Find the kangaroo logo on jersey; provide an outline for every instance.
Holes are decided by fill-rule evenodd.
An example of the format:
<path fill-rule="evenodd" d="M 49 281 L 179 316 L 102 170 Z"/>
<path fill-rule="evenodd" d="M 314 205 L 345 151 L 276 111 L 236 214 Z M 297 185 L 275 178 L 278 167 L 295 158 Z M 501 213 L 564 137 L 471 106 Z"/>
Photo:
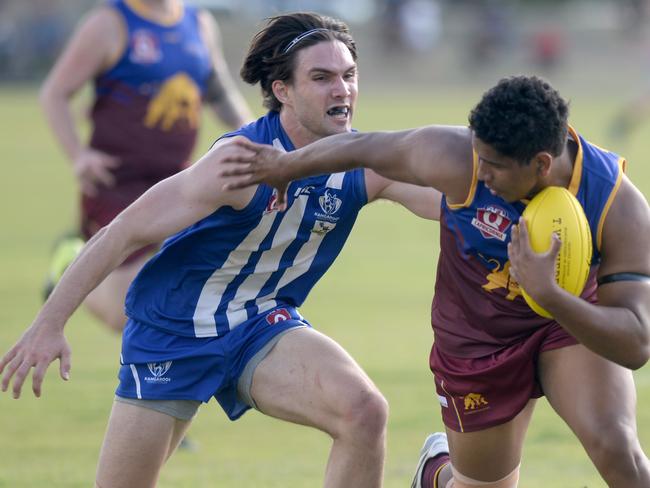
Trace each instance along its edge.
<path fill-rule="evenodd" d="M 491 205 L 487 206 L 489 207 L 477 209 L 476 215 L 472 220 L 472 225 L 478 229 L 483 237 L 487 239 L 495 238 L 501 241 L 505 241 L 507 237 L 506 231 L 512 222 L 512 221 L 508 216 L 506 211 L 499 207 Z"/>
<path fill-rule="evenodd" d="M 148 368 L 153 376 L 148 376 L 143 379 L 149 383 L 167 383 L 171 381 L 171 379 L 164 376 L 169 370 L 172 364 L 172 361 L 168 361 L 164 362 L 159 362 L 147 363 Z"/>
<path fill-rule="evenodd" d="M 321 208 L 326 215 L 330 216 L 334 214 L 338 211 L 342 204 L 342 200 L 335 195 L 330 193 L 329 190 L 326 190 L 324 195 L 319 197 L 319 203 Z"/>
<path fill-rule="evenodd" d="M 180 120 L 185 120 L 192 129 L 198 126 L 201 102 L 199 89 L 193 80 L 186 73 L 178 73 L 165 81 L 155 97 L 150 101 L 144 123 L 147 127 L 152 128 L 159 125 L 163 131 L 169 131 Z"/>
<path fill-rule="evenodd" d="M 284 309 L 285 308 L 281 308 L 275 310 L 267 315 L 266 318 L 267 322 L 272 325 L 283 321 L 291 319 L 291 316 L 288 310 Z"/>
<path fill-rule="evenodd" d="M 162 57 L 162 53 L 160 49 L 158 38 L 150 31 L 145 29 L 139 29 L 134 32 L 131 41 L 131 52 L 129 57 L 132 62 L 138 64 L 151 64 L 159 62 Z"/>

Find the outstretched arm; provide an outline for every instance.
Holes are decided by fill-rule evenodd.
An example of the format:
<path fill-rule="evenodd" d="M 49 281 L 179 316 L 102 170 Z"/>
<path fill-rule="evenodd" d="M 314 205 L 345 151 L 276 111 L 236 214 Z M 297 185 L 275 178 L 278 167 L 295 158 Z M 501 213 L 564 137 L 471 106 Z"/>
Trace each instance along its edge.
<path fill-rule="evenodd" d="M 554 261 L 560 246 L 557 239 L 550 252 L 543 255 L 536 255 L 528 243 L 528 234 L 524 224 L 514 231 L 509 250 L 512 274 L 519 284 L 569 332 L 585 346 L 608 359 L 628 368 L 639 369 L 650 359 L 650 254 L 646 245 L 650 237 L 650 210 L 642 194 L 625 178 L 606 218 L 602 233 L 601 262 L 599 269 L 599 277 L 620 273 L 634 273 L 639 281 L 626 279 L 599 285 L 598 290 L 598 304 L 592 304 L 561 289 L 554 280 Z"/>
<path fill-rule="evenodd" d="M 389 179 L 437 189 L 446 194 L 447 199 L 453 203 L 464 201 L 471 183 L 473 166 L 472 161 L 471 135 L 468 128 L 447 126 L 431 126 L 396 132 L 348 133 L 327 137 L 295 151 L 283 153 L 268 146 L 257 145 L 243 140 L 242 145 L 254 153 L 253 158 L 229 160 L 231 164 L 225 165 L 222 174 L 228 177 L 227 188 L 240 188 L 261 182 L 277 187 L 281 196 L 289 181 L 312 175 L 344 171 L 357 167 L 366 167 Z"/>
<path fill-rule="evenodd" d="M 1 385 L 5 392 L 13 378 L 13 397 L 18 398 L 25 380 L 33 367 L 32 389 L 35 395 L 40 396 L 43 378 L 48 367 L 56 358 L 60 359 L 60 371 L 62 378 L 67 379 L 70 367 L 70 349 L 63 334 L 65 323 L 92 289 L 93 289 L 132 252 L 145 245 L 157 242 L 205 217 L 224 204 L 241 209 L 247 204 L 253 191 L 243 192 L 222 192 L 223 183 L 217 175 L 215 165 L 231 151 L 242 151 L 229 138 L 218 144 L 194 166 L 155 185 L 92 238 L 64 274 L 59 283 L 30 326 L 15 346 L 0 359 L 0 374 L 4 372 Z"/>

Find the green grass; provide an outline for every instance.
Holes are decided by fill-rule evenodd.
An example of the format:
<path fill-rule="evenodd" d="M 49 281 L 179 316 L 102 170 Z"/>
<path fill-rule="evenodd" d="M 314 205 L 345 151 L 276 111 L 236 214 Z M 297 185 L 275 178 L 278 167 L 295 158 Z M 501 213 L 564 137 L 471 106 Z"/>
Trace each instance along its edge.
<path fill-rule="evenodd" d="M 354 356 L 383 391 L 391 404 L 385 484 L 387 488 L 407 487 L 425 433 L 443 428 L 427 362 L 432 335 L 428 319 L 437 255 L 437 225 L 418 220 L 393 204 L 379 203 L 364 209 L 351 239 L 329 274 L 319 283 L 301 312 L 317 327 L 334 338 Z M 73 318 L 66 333 L 73 347 L 72 380 L 66 384 L 58 379 L 56 366 L 51 368 L 41 399 L 34 399 L 28 390 L 19 402 L 0 394 L 0 488 L 29 487 L 84 487 L 92 485 L 97 456 L 111 405 L 118 362 L 119 341 L 81 310 Z M 32 319 L 40 304 L 40 286 L 48 261 L 49 248 L 54 237 L 75 224 L 75 194 L 69 167 L 45 126 L 32 90 L 6 89 L 0 93 L 3 170 L 0 206 L 2 225 L 0 244 L 0 350 L 6 351 Z M 164 469 L 160 487 L 319 487 L 329 448 L 329 438 L 318 432 L 250 413 L 234 424 L 228 421 L 215 403 L 203 407 L 190 433 L 201 446 L 197 453 L 178 452 Z M 540 401 L 526 442 L 521 485 L 528 488 L 595 488 L 604 486 L 577 441 L 546 403 Z M 451 93 L 407 95 L 372 93 L 361 99 L 355 126 L 361 129 L 395 129 L 436 122 L 462 124 L 480 92 L 457 89 Z M 607 122 L 617 103 L 587 97 L 573 99 L 573 124 L 593 141 L 603 141 Z M 650 194 L 650 171 L 644 165 L 650 146 L 638 133 L 624 149 L 630 163 L 629 173 L 646 195 Z M 639 428 L 643 445 L 650 450 L 650 367 L 636 374 L 639 399 Z M 204 151 L 221 129 L 209 121 L 202 135 L 199 152 Z"/>

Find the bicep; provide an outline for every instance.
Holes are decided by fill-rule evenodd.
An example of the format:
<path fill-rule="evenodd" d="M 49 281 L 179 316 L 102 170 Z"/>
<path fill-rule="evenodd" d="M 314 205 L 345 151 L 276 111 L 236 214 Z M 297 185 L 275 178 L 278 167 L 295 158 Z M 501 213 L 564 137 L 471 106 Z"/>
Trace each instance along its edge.
<path fill-rule="evenodd" d="M 218 170 L 223 158 L 234 146 L 234 138 L 220 140 L 196 163 L 184 170 L 156 184 L 118 216 L 117 221 L 123 230 L 123 234 L 143 245 L 159 242 L 206 217 L 225 204 L 235 208 L 243 208 L 250 200 L 251 189 L 235 191 L 223 191 L 224 182 Z"/>
<path fill-rule="evenodd" d="M 192 187 L 197 186 L 193 182 L 192 167 L 181 172 L 158 183 L 152 187 L 119 215 L 114 221 L 115 227 L 119 227 L 121 235 L 130 242 L 137 242 L 140 246 L 159 242 L 200 220 L 214 211 L 218 206 L 218 201 L 209 201 L 192 192 Z"/>
<path fill-rule="evenodd" d="M 621 187 L 612 204 L 603 224 L 601 246 L 601 260 L 598 273 L 600 278 L 621 273 L 634 273 L 650 277 L 650 254 L 648 250 L 647 243 L 650 238 L 650 210 L 642 194 L 624 177 Z M 617 281 L 599 286 L 598 294 L 600 304 L 612 306 L 622 306 L 644 315 L 646 319 L 650 318 L 650 282 L 627 280 Z"/>
<path fill-rule="evenodd" d="M 433 188 L 420 186 L 407 183 L 397 182 L 383 177 L 370 170 L 365 171 L 366 188 L 369 201 L 380 199 L 386 199 L 400 204 L 415 214 L 423 218 L 431 220 L 440 220 L 440 215 L 441 193 Z"/>
<path fill-rule="evenodd" d="M 395 158 L 398 162 L 392 162 L 391 171 L 381 173 L 386 177 L 398 181 L 434 188 L 448 195 L 466 195 L 472 181 L 472 158 L 471 135 L 468 128 L 457 126 L 430 126 L 395 134 L 391 145 L 395 148 L 393 153 Z"/>

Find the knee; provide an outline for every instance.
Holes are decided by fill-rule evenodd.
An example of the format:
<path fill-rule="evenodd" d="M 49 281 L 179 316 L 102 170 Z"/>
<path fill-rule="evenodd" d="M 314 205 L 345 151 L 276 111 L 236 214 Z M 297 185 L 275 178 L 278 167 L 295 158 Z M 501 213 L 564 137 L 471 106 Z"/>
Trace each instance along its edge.
<path fill-rule="evenodd" d="M 366 443 L 375 442 L 384 440 L 388 417 L 388 403 L 382 394 L 377 389 L 361 391 L 351 396 L 345 402 L 341 411 L 337 437 L 353 436 L 357 440 Z"/>
<path fill-rule="evenodd" d="M 613 422 L 607 426 L 603 427 L 591 437 L 585 446 L 594 463 L 605 479 L 610 482 L 610 486 L 623 486 L 613 480 L 632 480 L 639 479 L 647 474 L 648 466 L 648 460 L 640 446 L 635 427 L 631 425 Z"/>

